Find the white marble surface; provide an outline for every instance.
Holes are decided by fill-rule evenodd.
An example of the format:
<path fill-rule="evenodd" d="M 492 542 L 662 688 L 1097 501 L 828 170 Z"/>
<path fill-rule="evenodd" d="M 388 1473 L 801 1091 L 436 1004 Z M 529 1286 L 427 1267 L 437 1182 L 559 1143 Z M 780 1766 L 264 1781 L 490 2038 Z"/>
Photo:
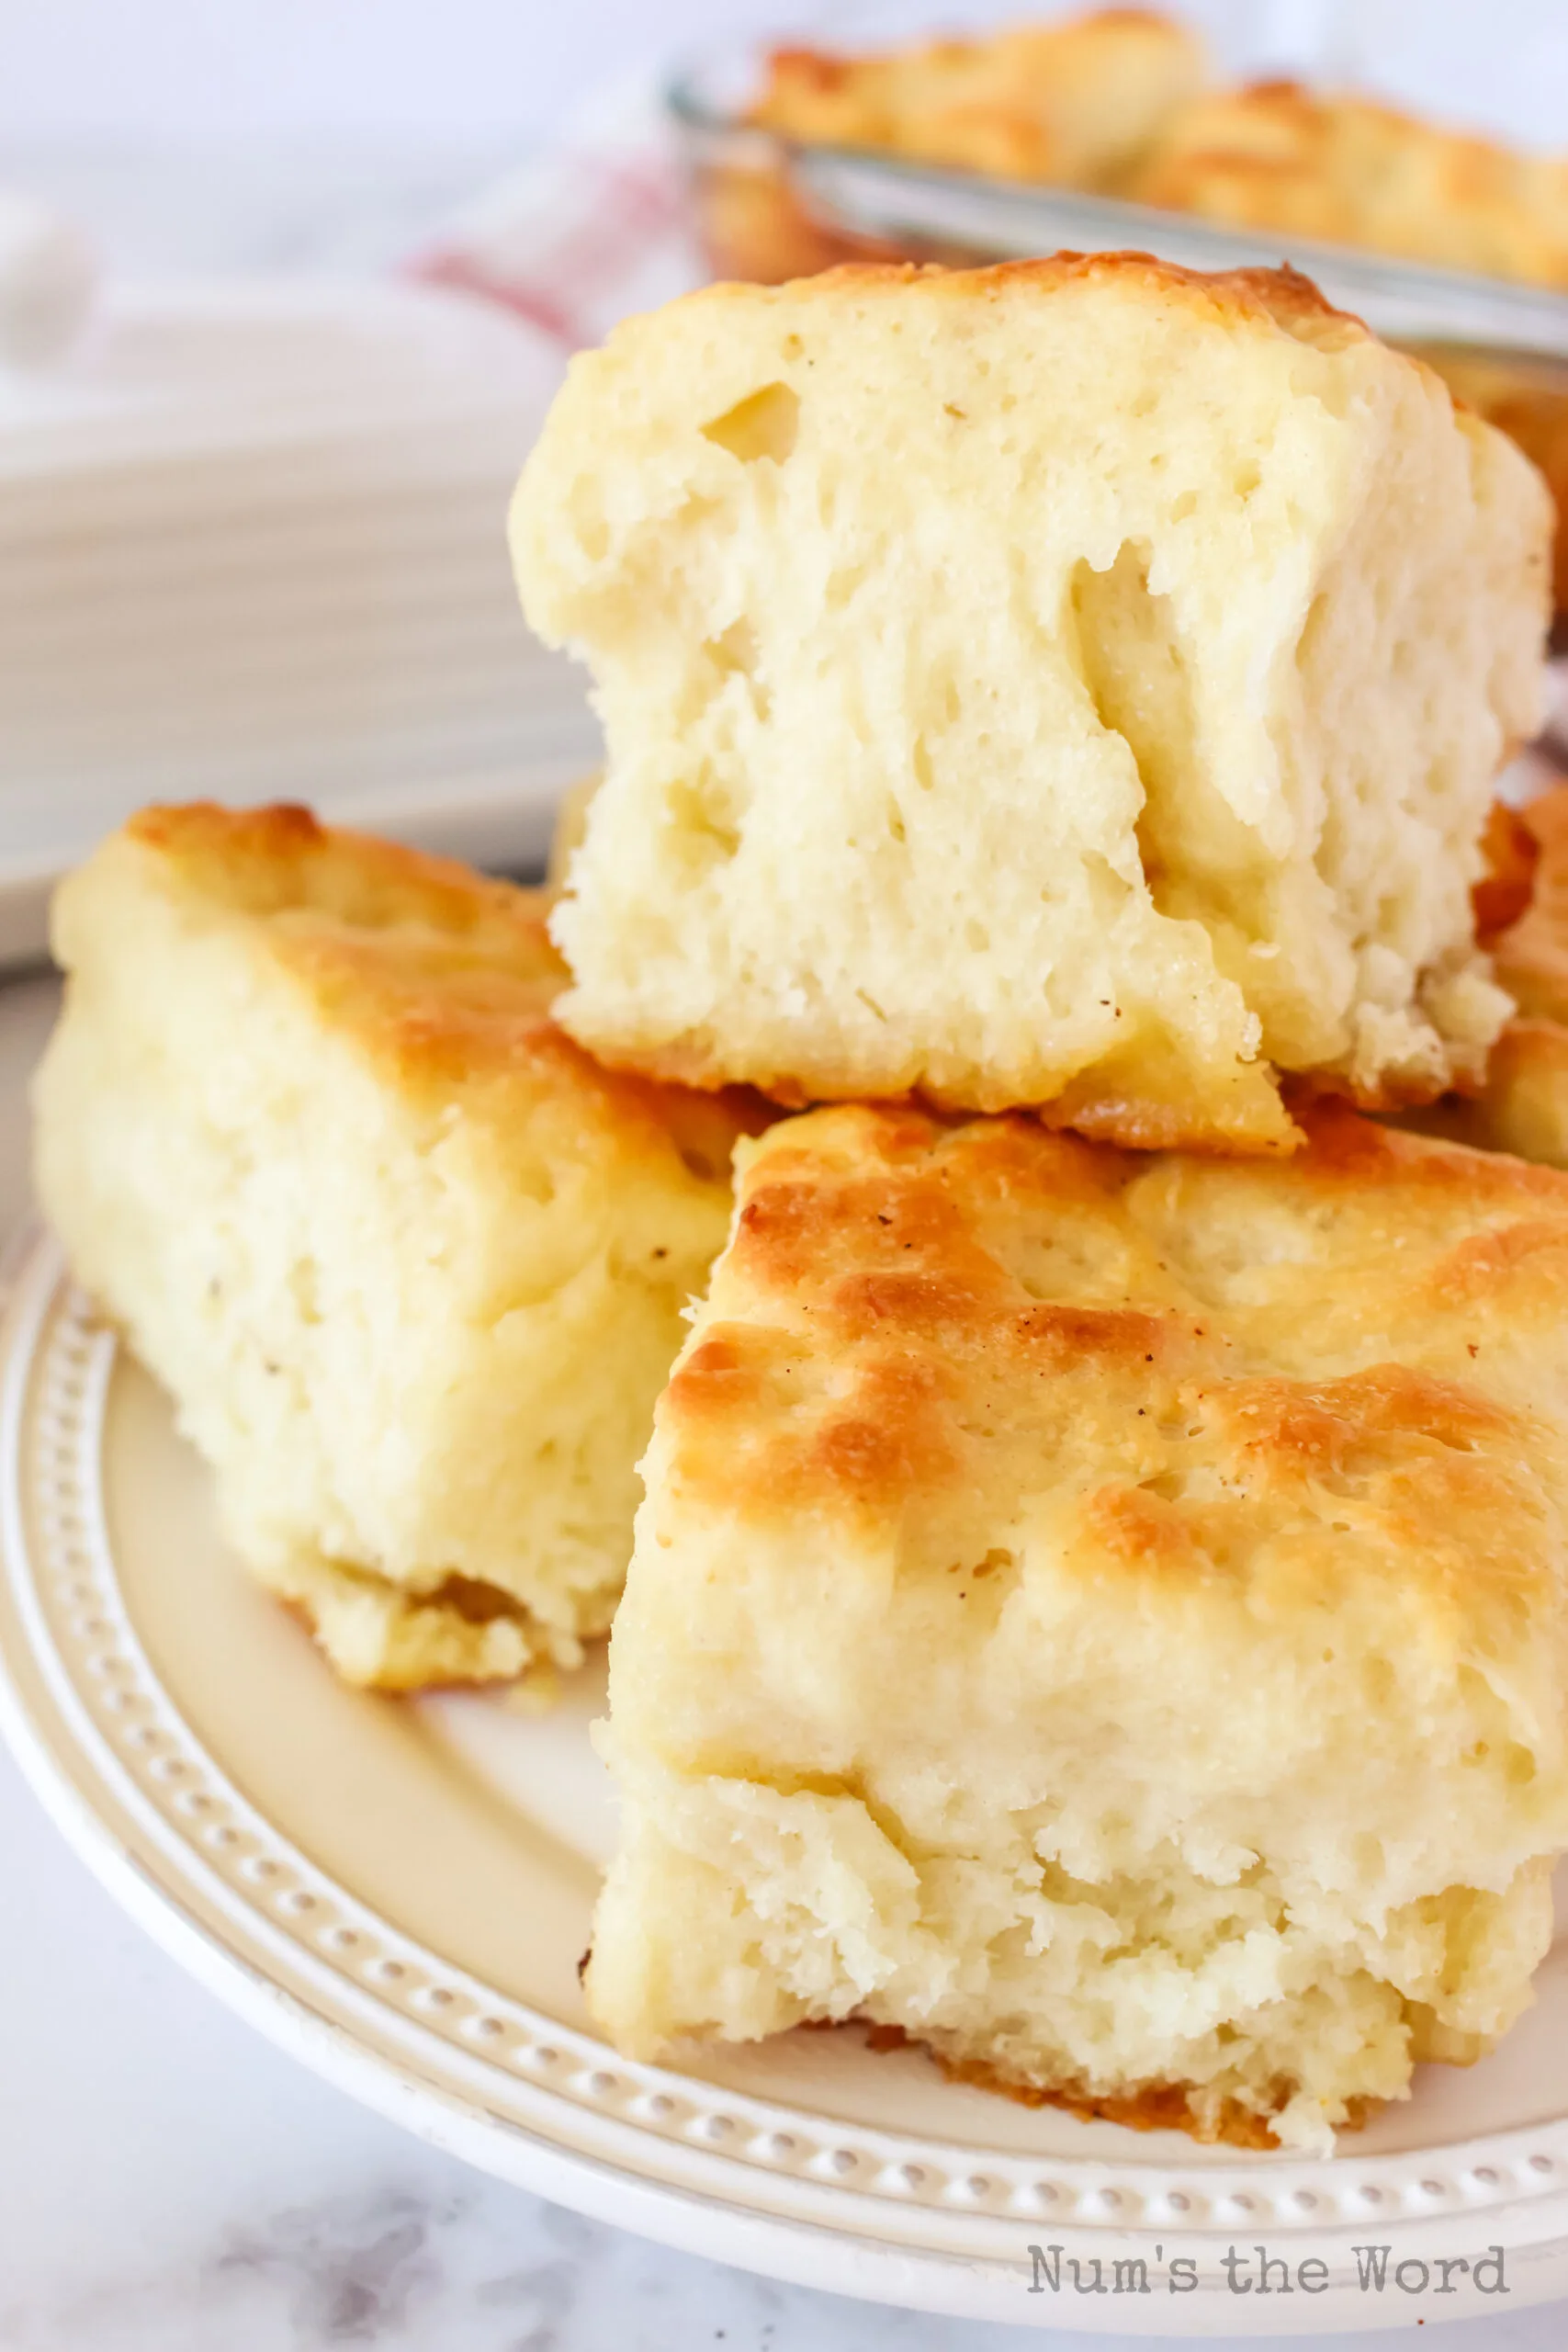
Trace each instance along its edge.
<path fill-rule="evenodd" d="M 317 2352 L 362 2344 L 384 2352 L 1000 2352 L 1015 2333 L 850 2303 L 664 2251 L 479 2177 L 357 2108 L 253 2036 L 125 1921 L 59 1839 L 3 1751 L 0 1755 L 0 2344 L 5 2352 Z M 401 249 L 413 224 L 467 188 L 493 158 L 447 153 L 392 163 L 296 150 L 289 157 L 95 151 L 35 156 L 31 175 L 101 228 L 118 260 L 136 264 L 377 263 Z M 52 1013 L 53 984 L 37 978 L 0 986 L 0 1229 L 8 1234 L 27 1209 L 24 1080 Z M 1454 2352 L 1554 2352 L 1568 2337 L 1568 2308 L 1534 2312 L 1497 2312 L 1443 2331 Z M 1047 2331 L 1055 2350 L 1132 2341 Z"/>

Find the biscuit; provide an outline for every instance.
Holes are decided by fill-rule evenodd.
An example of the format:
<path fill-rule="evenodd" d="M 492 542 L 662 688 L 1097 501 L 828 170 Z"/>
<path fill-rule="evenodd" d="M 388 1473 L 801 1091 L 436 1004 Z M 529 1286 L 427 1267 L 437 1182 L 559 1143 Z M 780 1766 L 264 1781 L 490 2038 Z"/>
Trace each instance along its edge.
<path fill-rule="evenodd" d="M 1290 1148 L 1277 1073 L 1314 1070 L 1369 1104 L 1430 1098 L 1481 1064 L 1506 1008 L 1474 954 L 1469 900 L 1494 770 L 1537 721 L 1551 512 L 1540 479 L 1504 437 L 1461 411 L 1431 371 L 1383 345 L 1289 272 L 1198 277 L 1137 255 L 1066 256 L 976 272 L 852 267 L 784 288 L 716 287 L 618 328 L 603 351 L 578 356 L 522 479 L 512 529 L 523 600 L 536 629 L 590 661 L 608 739 L 608 771 L 551 928 L 574 976 L 558 1017 L 604 1060 L 704 1086 L 747 1079 L 784 1102 L 918 1092 L 958 1109 L 1046 1106 L 1051 1118 L 1121 1143 Z"/>
<path fill-rule="evenodd" d="M 1057 25 L 1010 27 L 977 39 L 942 39 L 878 54 L 844 55 L 795 47 L 772 52 L 763 90 L 750 110 L 750 121 L 795 141 L 892 151 L 916 160 L 1000 176 L 1098 189 L 1112 186 L 1140 160 L 1164 122 L 1202 83 L 1202 46 L 1188 28 L 1149 11 L 1111 8 Z"/>
<path fill-rule="evenodd" d="M 1412 1130 L 1442 1136 L 1482 1149 L 1508 1153 L 1547 1167 L 1568 1170 L 1568 1026 L 1555 1020 L 1526 1016 L 1508 1023 L 1493 1050 L 1484 1080 L 1475 1094 L 1451 1094 L 1403 1120 Z"/>
<path fill-rule="evenodd" d="M 391 845 L 322 828 L 297 808 L 233 813 L 202 806 L 148 810 L 111 839 L 58 892 L 53 941 L 67 977 L 65 1008 L 36 1081 L 38 1193 L 76 1272 L 175 1400 L 182 1427 L 214 1467 L 224 1529 L 251 1569 L 310 1619 L 340 1673 L 386 1687 L 514 1676 L 536 1663 L 569 1667 L 607 1623 L 624 1572 L 651 1408 L 728 1220 L 730 1147 L 747 1114 L 736 1103 L 606 1076 L 547 1017 L 563 974 L 545 932 L 541 897 Z"/>
<path fill-rule="evenodd" d="M 1411 1128 L 1557 1168 L 1568 1168 L 1568 787 L 1562 786 L 1516 810 L 1497 808 L 1488 831 L 1490 872 L 1476 894 L 1478 927 L 1495 952 L 1500 974 L 1524 1010 L 1499 1036 L 1479 1086 L 1405 1116 Z"/>
<path fill-rule="evenodd" d="M 953 2071 L 1026 2097 L 1236 2142 L 1323 2148 L 1332 2129 L 1406 2091 L 1418 2059 L 1472 2060 L 1518 2016 L 1552 1932 L 1549 1874 L 1568 1824 L 1568 1177 L 1385 1129 L 1331 1103 L 1304 1111 L 1310 1139 L 1291 1161 L 1116 1154 L 1012 1117 L 949 1125 L 915 1111 L 846 1105 L 783 1123 L 739 1154 L 740 1216 L 657 1414 L 634 1557 L 612 1642 L 608 1757 L 621 1787 L 624 1840 L 602 1895 L 586 1984 L 594 2016 L 626 2052 L 649 2057 L 681 2036 L 749 2041 L 809 2020 L 864 2019 L 928 2045 Z"/>
<path fill-rule="evenodd" d="M 1515 811 L 1516 820 L 1535 849 L 1529 899 L 1520 915 L 1490 941 L 1497 977 L 1523 1013 L 1568 1023 L 1568 786 L 1546 793 Z"/>
<path fill-rule="evenodd" d="M 1145 160 L 1125 182 L 1122 193 L 1148 205 L 1200 213 L 1220 222 L 1367 248 L 1438 266 L 1550 286 L 1568 287 L 1568 166 L 1469 135 L 1450 132 L 1364 98 L 1314 94 L 1288 80 L 1201 95 L 1167 119 Z"/>

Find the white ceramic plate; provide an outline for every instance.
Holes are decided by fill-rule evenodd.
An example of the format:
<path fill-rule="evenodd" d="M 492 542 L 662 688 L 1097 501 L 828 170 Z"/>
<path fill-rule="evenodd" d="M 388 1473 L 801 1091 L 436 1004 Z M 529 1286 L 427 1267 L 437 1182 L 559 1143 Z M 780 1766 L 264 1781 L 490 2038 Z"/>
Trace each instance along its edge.
<path fill-rule="evenodd" d="M 761 2049 L 700 2056 L 681 2073 L 626 2064 L 592 2035 L 576 1984 L 613 1806 L 586 1738 L 604 1685 L 592 1672 L 543 1716 L 471 1695 L 401 1705 L 344 1690 L 289 1620 L 243 1578 L 215 1536 L 205 1473 L 175 1434 L 167 1404 L 69 1285 L 53 1245 L 37 1241 L 19 1268 L 0 1329 L 0 1721 L 58 1825 L 129 1910 L 202 1981 L 294 2055 L 387 2114 L 494 2174 L 669 2243 L 797 2281 L 971 2317 L 1153 2334 L 1283 2333 L 1431 2322 L 1490 2303 L 1453 2272 L 1451 2296 L 1419 2290 L 1420 2266 L 1503 2246 L 1510 2309 L 1568 2292 L 1568 1940 L 1546 1962 L 1535 2008 L 1495 2057 L 1467 2075 L 1437 2069 L 1330 2164 L 1243 2156 L 1021 2107 L 943 2082 L 919 2054 L 873 2055 L 854 2032 L 799 2033 Z M 1263 2245 L 1324 2287 L 1259 2301 L 1227 2287 L 1223 2256 Z M 1074 2292 L 1070 2263 L 1147 2261 L 1151 2292 Z M 1355 2246 L 1392 2248 L 1384 2292 L 1359 2289 Z M 1064 2284 L 1031 2292 L 1033 2245 Z M 1179 2256 L 1197 2266 L 1194 2290 L 1169 2291 Z"/>

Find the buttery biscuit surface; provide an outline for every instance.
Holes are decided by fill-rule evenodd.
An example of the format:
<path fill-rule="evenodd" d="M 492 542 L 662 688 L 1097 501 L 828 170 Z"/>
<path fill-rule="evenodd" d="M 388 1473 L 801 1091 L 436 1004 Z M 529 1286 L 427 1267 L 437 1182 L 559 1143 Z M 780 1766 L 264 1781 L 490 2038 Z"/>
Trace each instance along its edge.
<path fill-rule="evenodd" d="M 880 54 L 849 56 L 796 48 L 774 51 L 751 120 L 795 141 L 888 150 L 927 162 L 994 175 L 1090 188 L 1108 187 L 1137 161 L 1174 110 L 1199 87 L 1202 74 L 1201 47 L 1190 30 L 1152 12 L 1109 8 L 1059 25 L 1010 27 L 976 39 L 942 39 Z"/>
<path fill-rule="evenodd" d="M 746 1078 L 784 1102 L 918 1093 L 951 1108 L 1043 1107 L 1051 1120 L 1122 1143 L 1281 1151 L 1298 1139 L 1278 1093 L 1280 1071 L 1313 1071 L 1369 1104 L 1427 1100 L 1481 1065 L 1506 1009 L 1475 951 L 1469 900 L 1495 767 L 1537 714 L 1551 509 L 1540 480 L 1504 437 L 1455 408 L 1440 381 L 1282 272 L 1202 278 L 1137 255 L 1066 256 L 984 271 L 848 268 L 783 288 L 716 287 L 627 324 L 574 364 L 518 490 L 513 545 L 530 620 L 592 664 L 610 757 L 551 927 L 573 974 L 559 1018 L 603 1059 L 703 1085 Z"/>
<path fill-rule="evenodd" d="M 1375 2100 L 1404 2096 L 1416 2059 L 1476 2057 L 1518 2014 L 1551 1935 L 1550 1864 L 1568 1838 L 1568 1178 L 1383 1129 L 1342 1108 L 1303 1112 L 1309 1140 L 1287 1164 L 1117 1154 L 1010 1118 L 946 1126 L 919 1113 L 841 1108 L 784 1123 L 742 1153 L 739 1221 L 658 1413 L 632 1570 L 612 1641 L 609 1756 L 622 1788 L 626 1838 L 602 1898 L 587 1987 L 596 2015 L 625 2048 L 647 2053 L 682 2035 L 752 2040 L 805 2020 L 859 2017 L 926 2043 L 956 2070 L 1100 2112 L 1181 2120 L 1202 2136 L 1314 2145 Z"/>
<path fill-rule="evenodd" d="M 1317 94 L 1287 80 L 1203 93 L 1167 115 L 1122 192 L 1136 201 L 1200 213 L 1221 221 L 1376 250 L 1445 267 L 1558 287 L 1568 286 L 1568 167 L 1561 159 L 1534 156 L 1475 136 L 1446 130 L 1360 96 Z"/>
<path fill-rule="evenodd" d="M 381 842 L 322 828 L 304 810 L 197 808 L 149 809 L 105 843 L 57 895 L 53 938 L 67 976 L 65 1009 L 36 1083 L 38 1192 L 77 1272 L 176 1400 L 182 1425 L 215 1468 L 225 1528 L 250 1566 L 308 1618 L 348 1679 L 394 1687 L 516 1675 L 535 1662 L 574 1663 L 582 1638 L 604 1630 L 625 1566 L 650 1408 L 728 1221 L 736 1106 L 602 1073 L 548 1017 L 562 978 L 539 896 Z"/>

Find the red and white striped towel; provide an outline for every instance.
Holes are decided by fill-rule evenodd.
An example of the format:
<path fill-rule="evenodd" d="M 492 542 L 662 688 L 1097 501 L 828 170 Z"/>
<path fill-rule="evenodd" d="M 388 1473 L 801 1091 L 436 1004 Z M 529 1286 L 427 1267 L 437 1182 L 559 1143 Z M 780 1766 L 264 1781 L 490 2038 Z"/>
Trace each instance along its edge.
<path fill-rule="evenodd" d="M 411 265 L 422 281 L 468 290 L 502 303 L 546 332 L 565 353 L 598 342 L 619 318 L 660 303 L 704 280 L 705 273 L 693 235 L 674 141 L 655 92 L 645 81 L 600 96 L 569 126 L 560 141 L 501 181 L 455 220 L 446 235 Z"/>

